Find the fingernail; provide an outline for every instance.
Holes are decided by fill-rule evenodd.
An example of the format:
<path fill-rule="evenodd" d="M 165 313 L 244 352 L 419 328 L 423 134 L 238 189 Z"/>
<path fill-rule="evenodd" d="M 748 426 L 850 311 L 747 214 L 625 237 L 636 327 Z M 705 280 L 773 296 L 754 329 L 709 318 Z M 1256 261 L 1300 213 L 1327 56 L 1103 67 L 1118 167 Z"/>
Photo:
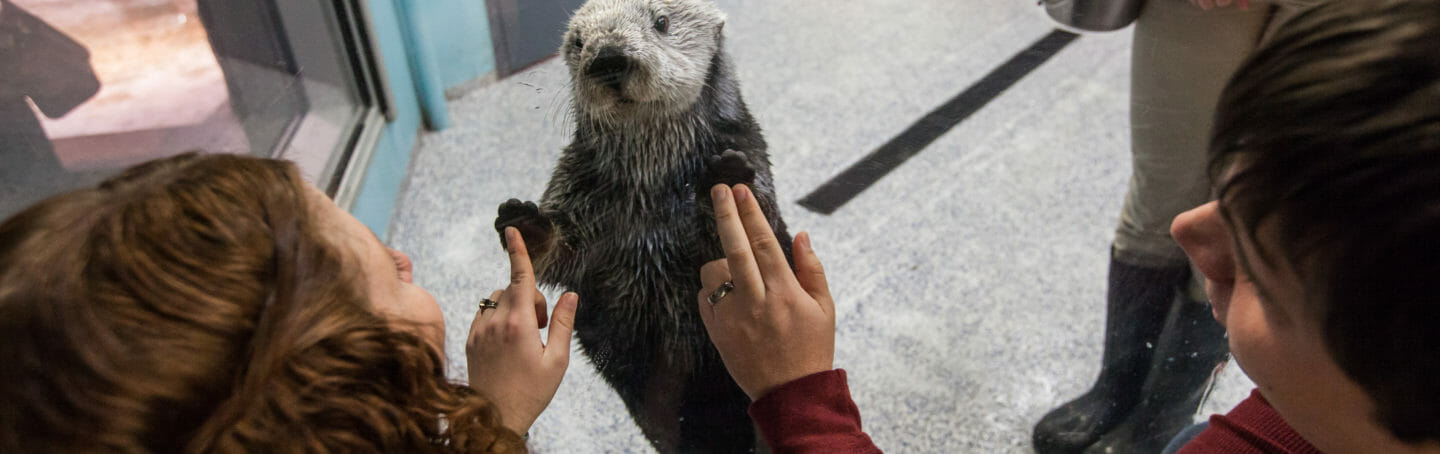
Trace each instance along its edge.
<path fill-rule="evenodd" d="M 802 232 L 800 236 L 799 236 L 804 248 L 813 253 L 815 252 L 811 241 L 810 234 L 807 232 Z"/>
<path fill-rule="evenodd" d="M 728 187 L 722 184 L 721 185 L 717 185 L 712 188 L 712 201 L 718 202 L 726 200 L 729 195 L 730 191 Z"/>
<path fill-rule="evenodd" d="M 744 185 L 736 185 L 734 191 L 736 202 L 743 202 L 749 199 L 751 195 L 750 189 Z"/>

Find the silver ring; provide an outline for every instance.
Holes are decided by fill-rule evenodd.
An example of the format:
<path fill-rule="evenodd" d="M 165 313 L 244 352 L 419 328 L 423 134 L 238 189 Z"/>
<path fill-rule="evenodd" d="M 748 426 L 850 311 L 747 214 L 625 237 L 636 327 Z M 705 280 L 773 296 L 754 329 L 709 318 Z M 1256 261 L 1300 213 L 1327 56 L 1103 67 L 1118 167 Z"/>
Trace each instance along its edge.
<path fill-rule="evenodd" d="M 712 305 L 716 304 L 726 296 L 727 296 L 730 291 L 734 289 L 733 281 L 725 281 L 713 292 L 708 296 L 707 301 Z"/>
<path fill-rule="evenodd" d="M 482 313 L 487 309 L 494 309 L 498 307 L 499 303 L 495 301 L 488 298 L 482 298 L 479 305 L 480 310 Z"/>

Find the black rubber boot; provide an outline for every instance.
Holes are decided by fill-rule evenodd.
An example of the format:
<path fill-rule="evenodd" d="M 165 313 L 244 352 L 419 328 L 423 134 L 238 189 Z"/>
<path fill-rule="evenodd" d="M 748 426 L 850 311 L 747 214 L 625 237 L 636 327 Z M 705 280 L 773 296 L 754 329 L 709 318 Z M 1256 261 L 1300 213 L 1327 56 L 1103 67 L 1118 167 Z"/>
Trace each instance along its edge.
<path fill-rule="evenodd" d="M 1134 266 L 1114 260 L 1112 251 L 1108 282 L 1105 340 L 1101 371 L 1093 387 L 1083 395 L 1049 412 L 1035 427 L 1032 441 L 1036 452 L 1042 454 L 1079 453 L 1097 441 L 1105 434 L 1125 420 L 1140 399 L 1140 393 L 1152 364 L 1152 353 L 1177 295 L 1177 288 L 1186 283 L 1189 276 L 1188 265 L 1160 268 Z"/>
<path fill-rule="evenodd" d="M 1176 307 L 1174 315 L 1161 335 L 1152 369 L 1142 391 L 1143 398 L 1127 420 L 1085 451 L 1086 454 L 1159 454 L 1178 432 L 1193 424 L 1194 416 L 1207 390 L 1215 368 L 1228 358 L 1228 344 L 1223 327 L 1213 319 L 1209 304 L 1183 301 Z"/>

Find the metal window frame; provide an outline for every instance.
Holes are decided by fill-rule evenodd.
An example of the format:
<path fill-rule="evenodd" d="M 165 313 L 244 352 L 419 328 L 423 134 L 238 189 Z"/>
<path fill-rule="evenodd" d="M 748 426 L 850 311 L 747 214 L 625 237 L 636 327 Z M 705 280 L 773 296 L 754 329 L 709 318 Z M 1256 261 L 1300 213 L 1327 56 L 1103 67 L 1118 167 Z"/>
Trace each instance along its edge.
<path fill-rule="evenodd" d="M 363 110 L 357 123 L 348 131 L 349 137 L 332 157 L 323 174 L 328 180 L 316 182 L 342 208 L 348 211 L 353 208 L 387 123 L 397 119 L 396 103 L 384 62 L 368 0 L 332 0 L 333 9 L 337 14 L 347 57 L 354 72 L 354 79 Z"/>
<path fill-rule="evenodd" d="M 497 78 L 503 78 L 557 55 L 561 45 L 562 36 L 571 14 L 583 4 L 584 0 L 485 0 L 494 52 Z M 526 52 L 521 45 L 538 45 L 538 51 Z M 534 29 L 536 19 L 545 25 Z M 535 36 L 526 36 L 534 32 Z"/>

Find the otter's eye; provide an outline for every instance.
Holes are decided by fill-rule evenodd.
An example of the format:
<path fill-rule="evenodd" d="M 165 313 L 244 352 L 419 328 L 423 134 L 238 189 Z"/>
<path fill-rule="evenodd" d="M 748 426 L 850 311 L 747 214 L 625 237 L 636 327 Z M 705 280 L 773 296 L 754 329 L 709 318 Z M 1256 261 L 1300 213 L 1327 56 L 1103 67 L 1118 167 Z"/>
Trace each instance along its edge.
<path fill-rule="evenodd" d="M 575 36 L 571 43 L 574 48 L 579 49 L 583 49 L 584 45 L 583 41 L 580 36 Z"/>
<path fill-rule="evenodd" d="M 653 26 L 655 30 L 661 33 L 668 33 L 669 23 L 667 16 L 661 16 L 656 18 Z"/>

